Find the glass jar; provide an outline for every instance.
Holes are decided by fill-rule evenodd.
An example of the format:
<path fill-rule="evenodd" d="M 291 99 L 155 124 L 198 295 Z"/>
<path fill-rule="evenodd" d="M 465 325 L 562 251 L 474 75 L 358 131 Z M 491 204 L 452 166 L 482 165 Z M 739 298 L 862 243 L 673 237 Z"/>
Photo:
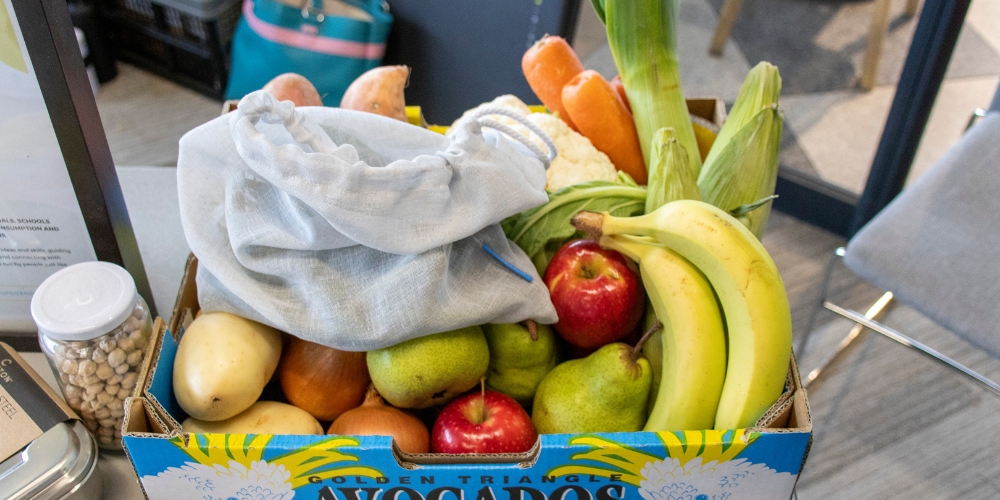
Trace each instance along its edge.
<path fill-rule="evenodd" d="M 31 300 L 31 313 L 38 328 L 40 345 L 56 375 L 67 403 L 79 416 L 103 449 L 121 449 L 121 437 L 125 398 L 133 395 L 140 383 L 139 374 L 150 343 L 152 322 L 147 304 L 137 292 L 133 278 L 120 266 L 104 262 L 87 262 L 71 266 L 54 273 L 38 287 Z"/>

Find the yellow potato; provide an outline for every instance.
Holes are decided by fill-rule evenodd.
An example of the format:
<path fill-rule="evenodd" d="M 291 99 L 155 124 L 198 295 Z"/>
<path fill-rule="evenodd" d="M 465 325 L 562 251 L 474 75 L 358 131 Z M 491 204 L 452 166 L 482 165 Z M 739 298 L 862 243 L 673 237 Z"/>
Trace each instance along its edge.
<path fill-rule="evenodd" d="M 273 328 L 229 313 L 211 312 L 202 315 L 193 321 L 182 336 L 174 361 L 173 388 L 178 403 L 191 417 L 206 421 L 225 420 L 242 412 L 255 403 L 277 367 L 281 352 L 281 333 Z"/>
<path fill-rule="evenodd" d="M 192 418 L 186 419 L 181 426 L 185 432 L 194 433 L 262 434 L 323 434 L 323 429 L 320 423 L 306 411 L 288 404 L 271 401 L 258 401 L 244 411 L 231 418 L 220 421 L 203 421 Z"/>

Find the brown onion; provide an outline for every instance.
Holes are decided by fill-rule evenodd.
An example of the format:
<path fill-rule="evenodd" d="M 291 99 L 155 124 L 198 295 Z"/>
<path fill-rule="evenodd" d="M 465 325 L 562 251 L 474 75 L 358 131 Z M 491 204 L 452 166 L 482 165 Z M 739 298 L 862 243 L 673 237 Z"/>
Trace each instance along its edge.
<path fill-rule="evenodd" d="M 314 343 L 288 335 L 289 342 L 283 350 L 278 372 L 279 378 L 283 392 L 290 403 L 308 412 L 317 419 L 323 421 L 332 421 L 346 411 L 357 407 L 362 403 L 370 380 L 364 352 L 347 352 Z"/>
<path fill-rule="evenodd" d="M 372 385 L 368 390 L 364 402 L 360 407 L 347 411 L 333 422 L 327 431 L 327 434 L 347 435 L 373 435 L 392 436 L 400 450 L 407 453 L 428 453 L 430 437 L 428 429 L 418 418 L 407 412 L 385 404 L 382 398 Z"/>

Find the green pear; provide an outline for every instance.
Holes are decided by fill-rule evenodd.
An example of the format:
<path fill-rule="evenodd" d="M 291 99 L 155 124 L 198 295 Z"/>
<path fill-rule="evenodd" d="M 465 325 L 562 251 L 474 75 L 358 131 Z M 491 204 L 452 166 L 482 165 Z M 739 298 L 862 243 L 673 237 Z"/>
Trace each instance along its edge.
<path fill-rule="evenodd" d="M 558 361 L 558 354 L 556 336 L 548 325 L 535 324 L 535 335 L 522 322 L 513 324 L 488 324 L 483 326 L 490 353 L 490 360 L 486 383 L 489 387 L 513 398 L 523 405 L 528 405 L 532 403 L 537 386 L 548 372 L 555 367 Z"/>
<path fill-rule="evenodd" d="M 532 416 L 533 424 L 539 434 L 607 432 L 630 432 L 642 430 L 647 418 L 646 410 L 652 376 L 649 361 L 640 357 L 637 349 L 622 343 L 610 343 L 584 358 L 563 362 L 550 371 L 539 385 L 535 395 Z"/>
<path fill-rule="evenodd" d="M 489 363 L 489 349 L 481 327 L 473 326 L 452 331 L 423 336 L 384 348 L 367 352 L 366 360 L 373 384 L 385 400 L 396 407 L 420 409 L 445 403 L 477 385 L 486 373 Z"/>

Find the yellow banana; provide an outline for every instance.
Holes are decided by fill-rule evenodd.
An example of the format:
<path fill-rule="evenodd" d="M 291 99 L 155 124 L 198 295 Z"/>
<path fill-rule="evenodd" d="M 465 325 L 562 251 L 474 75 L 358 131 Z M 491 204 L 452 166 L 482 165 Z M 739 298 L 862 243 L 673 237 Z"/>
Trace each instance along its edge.
<path fill-rule="evenodd" d="M 773 261 L 758 240 L 748 229 L 727 213 L 707 203 L 691 200 L 677 200 L 669 203 L 649 214 L 628 218 L 584 212 L 573 219 L 577 228 L 598 236 L 624 235 L 650 236 L 690 261 L 708 278 L 720 300 L 728 334 L 728 360 L 726 377 L 715 421 L 715 429 L 728 429 L 752 427 L 782 393 L 791 355 L 791 316 L 784 285 Z"/>
<path fill-rule="evenodd" d="M 726 370 L 726 346 L 721 314 L 710 283 L 691 263 L 676 253 L 662 246 L 623 236 L 613 236 L 601 239 L 602 246 L 616 250 L 638 262 L 641 276 L 654 311 L 663 324 L 662 339 L 662 371 L 654 403 L 644 430 L 650 431 L 696 430 L 712 428 L 724 383 Z"/>

